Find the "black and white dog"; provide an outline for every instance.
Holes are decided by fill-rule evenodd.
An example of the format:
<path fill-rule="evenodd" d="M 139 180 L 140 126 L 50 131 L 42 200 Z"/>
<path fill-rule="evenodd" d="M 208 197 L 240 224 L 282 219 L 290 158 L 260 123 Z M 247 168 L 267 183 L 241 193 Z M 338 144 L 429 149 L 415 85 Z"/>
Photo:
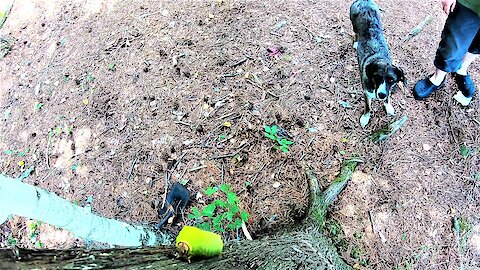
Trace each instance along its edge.
<path fill-rule="evenodd" d="M 371 100 L 375 98 L 383 101 L 387 114 L 394 115 L 395 111 L 390 101 L 390 92 L 399 81 L 406 85 L 406 81 L 403 70 L 393 65 L 391 59 L 387 43 L 384 37 L 379 8 L 373 0 L 355 0 L 350 9 L 350 19 L 352 23 L 356 39 L 354 46 L 357 52 L 363 90 L 365 91 L 366 105 L 365 111 L 360 120 L 361 126 L 365 127 L 369 122 L 371 114 Z"/>

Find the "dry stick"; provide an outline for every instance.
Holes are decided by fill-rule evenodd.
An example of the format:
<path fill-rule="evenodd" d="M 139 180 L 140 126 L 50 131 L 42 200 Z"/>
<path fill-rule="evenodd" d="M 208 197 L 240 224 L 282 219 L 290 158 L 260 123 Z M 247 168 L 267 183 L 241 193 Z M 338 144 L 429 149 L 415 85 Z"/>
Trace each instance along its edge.
<path fill-rule="evenodd" d="M 235 112 L 231 112 L 231 113 L 226 114 L 216 119 L 216 120 L 220 120 L 228 117 L 234 114 L 235 114 Z"/>
<path fill-rule="evenodd" d="M 129 171 L 128 178 L 127 176 L 127 181 L 129 181 L 132 175 L 133 170 L 135 165 L 137 161 L 137 158 L 135 158 L 132 163 L 132 165 Z"/>
<path fill-rule="evenodd" d="M 432 15 L 428 15 L 424 20 L 409 32 L 403 40 L 404 43 L 407 42 L 414 37 L 422 32 L 426 26 L 427 26 L 432 22 L 434 17 Z"/>
<path fill-rule="evenodd" d="M 229 66 L 231 67 L 234 68 L 232 67 L 236 67 L 242 64 L 248 60 L 249 59 L 245 57 L 245 58 L 242 59 L 235 63 Z"/>
<path fill-rule="evenodd" d="M 191 127 L 191 124 L 186 122 L 180 121 L 174 121 L 174 123 L 183 125 Z"/>
<path fill-rule="evenodd" d="M 164 208 L 166 200 L 167 194 L 168 184 L 171 176 L 183 158 L 186 154 L 187 153 L 183 153 L 178 160 L 174 165 L 171 170 L 170 175 L 167 170 L 165 173 L 165 186 L 163 200 L 162 204 L 162 208 Z"/>
<path fill-rule="evenodd" d="M 238 147 L 236 152 L 228 154 L 218 156 L 214 156 L 208 159 L 212 160 L 215 159 L 220 159 L 225 158 L 232 157 L 236 155 L 242 150 L 243 150 L 244 147 L 248 145 L 248 143 L 245 143 L 243 144 Z"/>
<path fill-rule="evenodd" d="M 208 168 L 207 167 L 206 165 L 202 165 L 202 166 L 195 167 L 189 170 L 189 172 L 193 172 L 204 168 Z"/>
<path fill-rule="evenodd" d="M 221 163 L 222 161 L 221 166 L 221 177 L 222 183 L 226 183 L 224 181 L 224 162 L 222 158 Z"/>
<path fill-rule="evenodd" d="M 45 154 L 46 158 L 46 162 L 47 168 L 50 168 L 49 161 L 49 150 L 50 138 L 51 140 L 50 135 L 47 135 L 47 145 Z"/>

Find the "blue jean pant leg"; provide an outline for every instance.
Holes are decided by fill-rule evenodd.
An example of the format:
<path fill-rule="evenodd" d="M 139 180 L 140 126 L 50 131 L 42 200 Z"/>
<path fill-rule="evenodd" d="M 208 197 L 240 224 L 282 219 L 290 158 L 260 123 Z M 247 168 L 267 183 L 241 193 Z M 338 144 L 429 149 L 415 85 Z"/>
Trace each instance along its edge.
<path fill-rule="evenodd" d="M 468 51 L 469 52 L 473 54 L 480 54 L 480 30 L 479 30 L 476 35 L 469 48 Z"/>
<path fill-rule="evenodd" d="M 462 60 L 480 29 L 480 17 L 474 12 L 457 2 L 456 8 L 448 17 L 443 30 L 441 40 L 436 55 L 434 63 L 435 67 L 446 72 L 454 72 L 461 67 Z M 479 46 L 474 46 L 473 49 L 477 50 Z"/>

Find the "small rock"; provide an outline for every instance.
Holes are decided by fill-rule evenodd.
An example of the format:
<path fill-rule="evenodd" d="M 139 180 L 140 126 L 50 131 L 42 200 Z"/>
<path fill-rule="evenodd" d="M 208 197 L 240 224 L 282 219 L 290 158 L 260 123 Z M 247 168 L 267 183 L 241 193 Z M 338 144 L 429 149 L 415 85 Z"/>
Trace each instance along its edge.
<path fill-rule="evenodd" d="M 275 188 L 279 188 L 281 185 L 281 183 L 277 182 L 275 182 L 272 186 Z"/>
<path fill-rule="evenodd" d="M 169 11 L 167 10 L 162 10 L 161 13 L 162 16 L 168 16 L 169 15 Z"/>
<path fill-rule="evenodd" d="M 57 86 L 55 87 L 59 86 L 59 81 L 55 81 L 54 86 Z"/>
<path fill-rule="evenodd" d="M 423 144 L 423 150 L 425 151 L 429 151 L 431 148 L 431 146 L 427 144 Z"/>
<path fill-rule="evenodd" d="M 186 147 L 187 146 L 193 143 L 194 142 L 191 138 L 190 140 L 187 140 L 183 141 L 183 143 Z"/>
<path fill-rule="evenodd" d="M 331 84 L 335 83 L 336 79 L 333 77 L 330 78 L 330 83 L 333 83 Z"/>

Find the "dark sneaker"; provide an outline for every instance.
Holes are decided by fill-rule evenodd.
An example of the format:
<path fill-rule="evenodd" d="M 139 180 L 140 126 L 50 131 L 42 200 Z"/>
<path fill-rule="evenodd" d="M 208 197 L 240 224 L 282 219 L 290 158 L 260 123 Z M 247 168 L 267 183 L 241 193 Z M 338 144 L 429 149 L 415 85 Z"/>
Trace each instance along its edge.
<path fill-rule="evenodd" d="M 423 100 L 426 98 L 435 91 L 441 88 L 445 85 L 446 79 L 446 75 L 445 77 L 441 84 L 437 86 L 432 83 L 429 78 L 434 75 L 431 75 L 426 78 L 417 82 L 414 87 L 413 91 L 413 95 L 416 100 Z"/>
<path fill-rule="evenodd" d="M 470 76 L 471 75 L 460 75 L 456 73 L 453 73 L 453 76 L 456 83 L 460 91 L 458 91 L 454 98 L 455 99 L 464 106 L 468 106 L 471 101 L 474 94 L 476 90 L 475 84 L 474 83 Z"/>

